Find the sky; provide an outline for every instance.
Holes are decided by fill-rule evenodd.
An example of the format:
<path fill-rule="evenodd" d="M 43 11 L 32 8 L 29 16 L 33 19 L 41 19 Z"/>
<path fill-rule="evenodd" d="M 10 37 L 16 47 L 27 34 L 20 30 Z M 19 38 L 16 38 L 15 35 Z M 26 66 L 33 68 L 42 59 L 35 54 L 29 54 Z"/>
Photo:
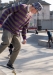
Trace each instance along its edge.
<path fill-rule="evenodd" d="M 51 4 L 50 7 L 51 12 L 53 9 L 53 1 L 52 3 L 53 0 L 42 0 L 45 1 Z M 5 2 L 14 1 L 12 0 L 1 0 L 3 4 Z"/>
<path fill-rule="evenodd" d="M 15 1 L 13 0 L 0 0 L 2 1 L 2 3 L 11 1 Z"/>

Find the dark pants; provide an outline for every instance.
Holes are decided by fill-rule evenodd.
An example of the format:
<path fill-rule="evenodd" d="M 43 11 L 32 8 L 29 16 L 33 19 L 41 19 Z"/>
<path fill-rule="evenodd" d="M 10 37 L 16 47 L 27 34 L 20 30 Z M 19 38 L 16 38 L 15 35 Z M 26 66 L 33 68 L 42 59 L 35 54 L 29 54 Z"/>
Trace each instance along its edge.
<path fill-rule="evenodd" d="M 50 40 L 53 44 L 52 37 L 48 37 L 49 48 L 50 46 L 51 48 Z"/>
<path fill-rule="evenodd" d="M 12 49 L 13 48 L 9 49 L 10 55 L 12 54 Z"/>

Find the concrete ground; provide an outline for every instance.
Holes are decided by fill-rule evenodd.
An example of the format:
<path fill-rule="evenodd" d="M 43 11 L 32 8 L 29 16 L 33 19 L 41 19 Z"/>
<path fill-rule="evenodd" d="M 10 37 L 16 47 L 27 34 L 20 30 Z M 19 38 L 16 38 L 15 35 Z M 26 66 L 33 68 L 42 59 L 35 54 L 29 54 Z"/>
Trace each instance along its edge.
<path fill-rule="evenodd" d="M 53 50 L 51 47 L 50 49 L 47 47 L 43 47 L 38 45 L 38 39 L 43 39 L 47 38 L 47 34 L 45 33 L 40 33 L 37 35 L 34 33 L 27 33 L 27 43 L 24 45 L 22 44 L 22 48 L 19 53 L 19 55 L 18 55 L 16 60 L 14 64 L 15 69 L 16 71 L 15 72 L 17 73 L 13 73 L 12 70 L 5 68 L 1 66 L 0 66 L 0 74 L 2 75 L 1 73 L 5 73 L 3 75 L 53 75 Z M 7 47 L 4 52 L 3 50 L 3 53 L 0 54 L 0 65 L 3 65 L 7 64 L 8 60 L 9 60 L 8 56 L 9 52 Z M 2 32 L 0 35 L 0 43 L 1 41 Z M 22 42 L 22 38 L 21 41 Z"/>

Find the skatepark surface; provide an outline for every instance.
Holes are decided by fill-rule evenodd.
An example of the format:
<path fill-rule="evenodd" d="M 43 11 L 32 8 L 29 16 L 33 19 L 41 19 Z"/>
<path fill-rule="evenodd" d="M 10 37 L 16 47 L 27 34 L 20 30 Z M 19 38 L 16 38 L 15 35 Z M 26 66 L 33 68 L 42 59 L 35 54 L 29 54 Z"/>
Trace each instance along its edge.
<path fill-rule="evenodd" d="M 33 33 L 27 33 L 27 42 L 24 46 L 22 43 L 22 47 L 19 53 L 15 62 L 14 61 L 15 72 L 17 73 L 15 73 L 11 70 L 4 67 L 0 66 L 0 75 L 53 75 L 53 48 L 50 48 L 49 50 L 48 46 L 41 46 L 38 44 L 38 40 L 42 39 L 41 40 L 43 39 L 44 41 L 46 39 L 47 41 L 47 34 L 45 33 L 41 33 L 37 34 Z M 6 51 L 3 51 L 0 55 L 0 65 L 6 65 L 9 59 L 8 56 L 9 52 L 7 47 L 5 50 Z M 0 35 L 0 42 L 1 44 L 1 39 L 2 33 Z M 21 38 L 21 43 L 22 41 L 22 36 Z"/>

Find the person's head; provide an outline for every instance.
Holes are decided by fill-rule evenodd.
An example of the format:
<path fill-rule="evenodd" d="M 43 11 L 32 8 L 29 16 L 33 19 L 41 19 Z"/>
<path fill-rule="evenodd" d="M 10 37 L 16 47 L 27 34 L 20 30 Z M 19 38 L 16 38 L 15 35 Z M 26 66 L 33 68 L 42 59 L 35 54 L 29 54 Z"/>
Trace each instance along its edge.
<path fill-rule="evenodd" d="M 41 11 L 43 7 L 39 2 L 35 3 L 32 3 L 32 4 L 30 9 L 31 13 L 35 14 L 36 13 L 39 11 Z"/>
<path fill-rule="evenodd" d="M 47 29 L 44 30 L 47 31 Z"/>

